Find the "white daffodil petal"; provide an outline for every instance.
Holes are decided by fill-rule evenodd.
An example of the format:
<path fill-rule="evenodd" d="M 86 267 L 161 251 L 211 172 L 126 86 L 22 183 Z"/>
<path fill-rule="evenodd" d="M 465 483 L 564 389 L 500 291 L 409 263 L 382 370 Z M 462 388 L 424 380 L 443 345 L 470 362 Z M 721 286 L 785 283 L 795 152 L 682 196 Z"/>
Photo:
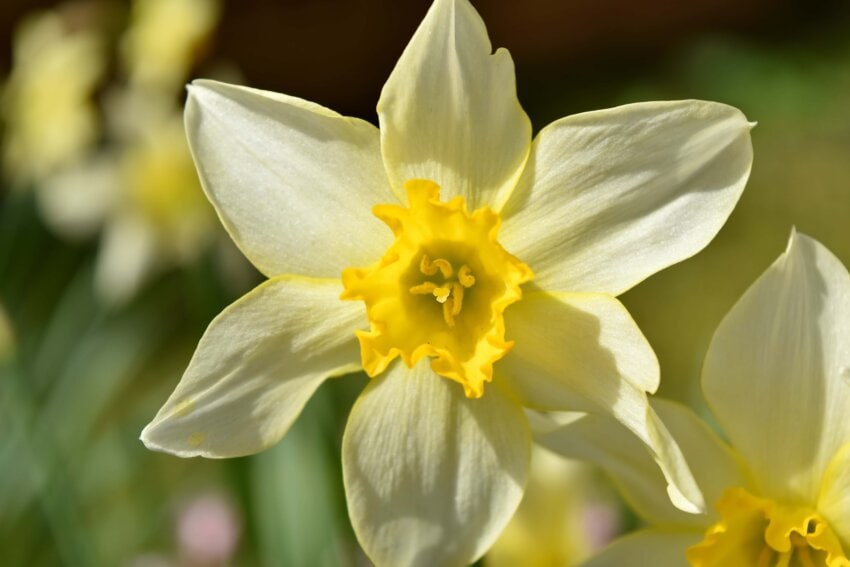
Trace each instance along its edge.
<path fill-rule="evenodd" d="M 354 331 L 366 325 L 362 306 L 338 300 L 342 287 L 337 280 L 316 280 L 285 276 L 267 281 L 224 310 L 210 325 L 200 342 L 186 372 L 174 392 L 154 419 L 144 430 L 141 438 L 148 448 L 168 452 L 182 457 L 199 456 L 218 458 L 251 454 L 267 448 L 282 437 L 318 386 L 327 378 L 359 369 L 359 350 Z"/>
<path fill-rule="evenodd" d="M 425 360 L 410 369 L 397 361 L 387 372 L 372 381 L 353 407 L 343 438 L 343 471 L 350 518 L 361 545 L 377 565 L 432 566 L 466 565 L 474 561 L 490 547 L 515 511 L 523 492 L 530 455 L 530 433 L 522 409 L 503 395 L 494 384 L 478 399 L 466 398 L 460 385 L 434 374 Z"/>
<path fill-rule="evenodd" d="M 512 350 L 498 365 L 498 379 L 507 382 L 524 404 L 535 409 L 560 411 L 567 410 L 589 410 L 614 416 L 646 444 L 668 481 L 668 491 L 675 506 L 689 512 L 701 511 L 704 506 L 703 500 L 679 448 L 650 406 L 646 392 L 657 384 L 658 370 L 657 360 L 642 334 L 617 300 L 602 294 L 549 294 L 539 292 L 528 294 L 505 312 L 506 327 L 517 340 Z"/>
<path fill-rule="evenodd" d="M 645 447 L 634 439 L 633 433 L 612 417 L 599 414 L 589 414 L 579 419 L 570 421 L 559 427 L 535 434 L 535 440 L 542 445 L 564 456 L 597 464 L 610 476 L 632 508 L 649 523 L 656 525 L 675 525 L 705 528 L 716 520 L 713 508 L 707 510 L 708 515 L 687 514 L 675 508 L 667 495 L 665 479 Z M 719 499 L 724 489 L 733 486 L 748 486 L 746 474 L 734 454 L 701 419 L 688 408 L 675 402 L 656 399 L 651 404 L 681 449 L 707 502 L 712 503 Z"/>
<path fill-rule="evenodd" d="M 817 507 L 820 512 L 827 520 L 830 526 L 842 541 L 845 550 L 850 550 L 850 442 L 839 450 L 828 467 L 824 477 Z"/>
<path fill-rule="evenodd" d="M 735 206 L 748 177 L 752 160 L 750 125 L 739 110 L 722 104 L 698 101 L 640 103 L 570 116 L 548 125 L 536 138 L 525 171 L 504 210 L 501 243 L 535 270 L 537 284 L 546 289 L 597 292 L 619 295 L 652 274 L 698 252 L 715 236 Z"/>
<path fill-rule="evenodd" d="M 748 463 L 763 493 L 791 501 L 813 502 L 816 498 L 824 471 L 839 448 L 850 441 L 850 420 L 847 416 L 850 400 L 850 277 L 841 262 L 818 242 L 803 235 L 792 233 L 787 250 L 747 291 L 726 316 L 716 331 L 708 352 L 703 370 L 702 385 L 707 399 L 732 444 Z"/>
<path fill-rule="evenodd" d="M 315 277 L 338 277 L 346 266 L 373 264 L 391 242 L 391 233 L 371 213 L 373 205 L 398 201 L 390 189 L 382 163 L 378 129 L 364 121 L 341 116 L 318 105 L 284 95 L 209 81 L 195 81 L 189 88 L 185 117 L 188 138 L 204 189 L 236 244 L 258 269 L 268 276 L 291 273 Z"/>
<path fill-rule="evenodd" d="M 402 55 L 384 87 L 378 105 L 384 159 L 391 182 L 398 191 L 407 179 L 423 178 L 432 180 L 441 186 L 443 197 L 464 196 L 471 210 L 488 205 L 498 210 L 507 198 L 521 172 L 531 146 L 531 125 L 516 97 L 514 67 L 509 53 L 502 48 L 493 53 L 484 23 L 467 0 L 436 0 Z"/>
<path fill-rule="evenodd" d="M 504 361 L 500 362 L 497 369 L 503 373 L 510 369 L 509 375 L 515 376 L 523 397 L 531 407 L 548 410 L 569 410 L 582 409 L 561 401 L 558 393 L 563 383 L 572 384 L 571 389 L 580 390 L 589 384 L 604 385 L 614 393 L 620 380 L 625 380 L 644 392 L 655 392 L 659 383 L 659 369 L 657 359 L 651 347 L 626 309 L 616 298 L 603 294 L 579 293 L 549 293 L 533 290 L 524 294 L 523 299 L 505 311 L 505 325 L 508 339 L 516 339 L 516 343 Z M 548 374 L 556 369 L 569 371 L 570 376 L 564 376 L 553 382 Z M 524 368 L 546 369 L 546 371 L 526 372 Z"/>
<path fill-rule="evenodd" d="M 628 565 L 645 565 L 655 567 L 688 567 L 688 562 L 685 555 L 687 548 L 698 543 L 704 537 L 700 530 L 656 529 L 643 529 L 616 540 L 593 558 L 581 566 L 584 567 L 620 567 Z"/>

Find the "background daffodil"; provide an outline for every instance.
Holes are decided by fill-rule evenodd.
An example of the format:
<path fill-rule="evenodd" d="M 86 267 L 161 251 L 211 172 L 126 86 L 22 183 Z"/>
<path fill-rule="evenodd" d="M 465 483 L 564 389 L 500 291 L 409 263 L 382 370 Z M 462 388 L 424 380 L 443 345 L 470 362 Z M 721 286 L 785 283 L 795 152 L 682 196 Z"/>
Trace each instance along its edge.
<path fill-rule="evenodd" d="M 127 28 L 121 36 L 117 66 L 121 79 L 106 86 L 99 84 L 117 46 L 109 42 L 107 5 L 67 5 L 33 16 L 22 24 L 16 36 L 14 69 L 3 91 L 2 110 L 5 127 L 5 171 L 18 187 L 33 187 L 44 219 L 59 234 L 72 240 L 103 232 L 94 281 L 100 298 L 115 305 L 132 298 L 151 275 L 171 265 L 186 265 L 197 259 L 217 234 L 213 211 L 203 196 L 186 141 L 177 97 L 204 43 L 214 31 L 219 11 L 216 0 L 135 0 Z"/>
<path fill-rule="evenodd" d="M 78 14 L 72 14 L 75 8 L 70 6 L 63 11 L 49 11 L 32 14 L 17 27 L 13 41 L 14 55 L 12 72 L 4 84 L 0 106 L 4 127 L 3 165 L 10 178 L 20 186 L 45 177 L 85 156 L 97 141 L 98 133 L 97 113 L 93 100 L 94 91 L 102 77 L 106 63 L 104 35 L 92 26 L 73 26 L 70 22 L 73 15 L 87 23 L 97 15 L 77 7 Z"/>
<path fill-rule="evenodd" d="M 541 436 L 540 441 L 561 453 L 596 461 L 609 471 L 629 502 L 651 526 L 618 540 L 588 564 L 595 566 L 628 564 L 634 556 L 649 565 L 744 566 L 772 567 L 789 565 L 847 567 L 850 547 L 850 425 L 845 415 L 850 404 L 848 335 L 850 331 L 850 276 L 841 262 L 816 240 L 793 233 L 785 253 L 753 284 L 720 324 L 709 349 L 703 371 L 703 391 L 732 447 L 723 442 L 692 411 L 678 404 L 657 400 L 653 403 L 683 451 L 711 508 L 706 515 L 687 515 L 672 507 L 663 492 L 664 483 L 647 454 L 628 442 L 629 432 L 611 420 L 595 416 L 584 416 Z M 618 444 L 601 443 L 618 439 Z"/>
<path fill-rule="evenodd" d="M 616 296 L 651 274 L 700 250 L 719 230 L 742 192 L 751 166 L 750 125 L 737 109 L 696 100 L 639 104 L 564 118 L 542 130 L 532 144 L 530 124 L 516 98 L 512 61 L 504 49 L 493 53 L 483 22 L 466 0 L 438 0 L 431 8 L 384 87 L 378 106 L 380 128 L 289 96 L 202 80 L 192 84 L 185 114 L 189 141 L 204 188 L 238 247 L 269 280 L 232 305 L 211 323 L 178 387 L 141 436 L 148 447 L 184 456 L 230 457 L 258 452 L 280 439 L 323 380 L 362 369 L 374 378 L 352 408 L 343 441 L 343 471 L 351 521 L 364 550 L 380 565 L 461 564 L 476 560 L 492 543 L 519 503 L 527 473 L 531 434 L 522 407 L 546 410 L 582 409 L 616 416 L 648 446 L 669 483 L 669 493 L 678 507 L 696 512 L 704 504 L 679 450 L 646 399 L 658 386 L 657 358 Z"/>
<path fill-rule="evenodd" d="M 482 560 L 485 567 L 513 567 L 517 565 L 532 567 L 566 567 L 579 564 L 607 544 L 619 533 L 621 520 L 619 507 L 611 488 L 595 467 L 583 462 L 566 459 L 535 444 L 533 448 L 528 481 L 521 504 L 501 535 Z"/>

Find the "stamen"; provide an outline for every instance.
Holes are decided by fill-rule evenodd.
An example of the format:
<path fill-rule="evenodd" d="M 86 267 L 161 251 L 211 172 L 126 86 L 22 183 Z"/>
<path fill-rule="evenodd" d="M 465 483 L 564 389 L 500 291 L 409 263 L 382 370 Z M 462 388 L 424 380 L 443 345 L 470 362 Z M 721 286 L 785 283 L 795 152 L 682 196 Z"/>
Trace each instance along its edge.
<path fill-rule="evenodd" d="M 453 283 L 452 292 L 452 301 L 453 305 L 452 310 L 452 315 L 458 315 L 462 308 L 463 299 L 464 293 L 464 289 L 461 284 L 457 283 Z"/>
<path fill-rule="evenodd" d="M 414 294 L 431 295 L 437 287 L 434 283 L 427 281 L 423 283 L 412 287 L 408 290 Z"/>
<path fill-rule="evenodd" d="M 439 258 L 435 260 L 431 261 L 427 254 L 423 254 L 420 264 L 420 271 L 426 275 L 435 275 L 439 269 L 445 279 L 452 277 L 453 269 L 451 265 L 447 260 Z"/>
<path fill-rule="evenodd" d="M 439 303 L 445 304 L 451 293 L 451 288 L 443 286 L 444 287 L 435 287 L 432 293 L 435 297 Z"/>
<path fill-rule="evenodd" d="M 425 295 L 433 295 L 437 302 L 442 305 L 443 316 L 446 323 L 449 327 L 455 327 L 455 318 L 462 310 L 465 293 L 465 289 L 472 287 L 476 281 L 469 266 L 465 264 L 457 272 L 456 281 L 446 281 L 440 284 L 429 281 L 410 287 L 409 291 L 414 294 Z M 440 271 L 445 280 L 449 280 L 454 272 L 450 262 L 441 258 L 432 260 L 424 253 L 421 258 L 419 267 L 421 272 L 427 276 L 434 276 Z"/>
<path fill-rule="evenodd" d="M 471 268 L 467 265 L 462 265 L 458 272 L 458 280 L 462 286 L 467 288 L 472 287 L 475 283 L 475 278 L 471 272 Z"/>
<path fill-rule="evenodd" d="M 454 314 L 453 313 L 454 307 L 453 305 L 454 301 L 450 300 L 443 304 L 443 312 L 444 320 L 451 329 L 455 326 Z"/>
<path fill-rule="evenodd" d="M 374 214 L 389 227 L 395 239 L 380 259 L 367 267 L 343 270 L 341 299 L 364 301 L 370 329 L 355 332 L 360 345 L 363 369 L 372 377 L 382 374 L 396 357 L 410 368 L 424 358 L 430 358 L 431 367 L 436 374 L 459 383 L 468 399 L 483 396 L 485 384 L 493 380 L 493 364 L 507 353 L 511 343 L 505 341 L 504 308 L 522 298 L 521 285 L 534 278 L 530 268 L 505 250 L 498 242 L 499 214 L 484 206 L 470 213 L 463 196 L 440 202 L 440 187 L 431 180 L 411 179 L 404 182 L 409 205 L 383 204 L 373 207 Z"/>

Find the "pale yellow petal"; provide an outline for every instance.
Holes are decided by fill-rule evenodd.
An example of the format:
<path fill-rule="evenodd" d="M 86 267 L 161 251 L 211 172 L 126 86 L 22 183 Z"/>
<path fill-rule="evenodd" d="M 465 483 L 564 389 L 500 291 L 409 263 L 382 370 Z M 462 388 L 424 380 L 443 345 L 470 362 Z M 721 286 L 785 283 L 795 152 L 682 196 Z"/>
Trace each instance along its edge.
<path fill-rule="evenodd" d="M 741 462 L 724 442 L 689 408 L 671 401 L 656 399 L 651 404 L 680 447 L 699 487 L 709 505 L 704 515 L 687 514 L 674 507 L 667 494 L 665 478 L 643 444 L 638 442 L 633 433 L 612 417 L 600 414 L 588 414 L 536 434 L 535 441 L 566 457 L 584 460 L 598 465 L 610 476 L 629 504 L 643 519 L 654 525 L 683 526 L 704 529 L 717 519 L 712 505 L 728 487 L 749 485 L 749 480 Z"/>
<path fill-rule="evenodd" d="M 524 404 L 534 409 L 562 411 L 569 410 L 593 411 L 613 416 L 631 430 L 649 449 L 668 481 L 668 491 L 675 506 L 692 513 L 705 507 L 703 500 L 679 448 L 648 403 L 647 391 L 657 383 L 658 371 L 657 360 L 642 334 L 616 299 L 600 294 L 547 294 L 538 292 L 529 294 L 506 311 L 507 338 L 516 341 L 513 349 L 497 364 L 495 380 L 505 381 Z"/>
<path fill-rule="evenodd" d="M 740 111 L 726 105 L 700 101 L 639 103 L 566 117 L 547 126 L 537 136 L 523 175 L 504 211 L 500 238 L 505 247 L 535 270 L 537 284 L 546 290 L 600 292 L 618 295 L 658 271 L 698 252 L 717 234 L 734 207 L 748 178 L 752 160 L 750 125 Z"/>
<path fill-rule="evenodd" d="M 516 97 L 514 67 L 509 53 L 502 48 L 493 53 L 484 23 L 467 0 L 436 0 L 406 48 L 384 87 L 378 105 L 384 159 L 389 177 L 398 192 L 406 180 L 416 178 L 431 179 L 441 186 L 443 198 L 463 195 L 472 210 L 488 204 L 495 209 L 500 208 L 513 188 L 526 160 L 531 142 L 531 125 Z"/>
<path fill-rule="evenodd" d="M 398 202 L 389 187 L 381 159 L 378 129 L 365 121 L 341 116 L 316 104 L 274 93 L 209 81 L 197 81 L 190 87 L 185 116 L 188 139 L 204 189 L 236 244 L 258 269 L 268 276 L 291 273 L 315 277 L 339 277 L 345 267 L 371 264 L 379 258 L 392 241 L 391 233 L 371 212 L 375 204 Z"/>
<path fill-rule="evenodd" d="M 497 387 L 489 387 L 481 399 L 466 398 L 460 385 L 434 374 L 425 359 L 410 370 L 398 361 L 385 373 L 373 379 L 352 410 L 343 439 L 343 469 L 350 519 L 360 542 L 372 560 L 379 566 L 461 566 L 475 561 L 495 540 L 517 507 L 525 485 L 530 449 L 529 427 L 520 407 L 503 395 Z"/>
<path fill-rule="evenodd" d="M 560 398 L 564 385 L 577 392 L 596 387 L 606 389 L 613 398 L 622 380 L 642 391 L 655 392 L 659 383 L 659 371 L 657 359 L 651 347 L 625 308 L 616 298 L 603 294 L 579 293 L 547 293 L 532 289 L 523 298 L 505 311 L 506 338 L 516 343 L 506 359 L 496 367 L 503 374 L 514 377 L 524 400 L 533 407 L 550 410 L 566 410 L 581 409 Z M 550 375 L 552 371 L 565 373 L 554 381 Z"/>
<path fill-rule="evenodd" d="M 623 567 L 633 565 L 642 565 L 654 567 L 688 567 L 688 562 L 685 556 L 685 549 L 699 542 L 703 536 L 701 530 L 683 530 L 656 528 L 651 528 L 634 532 L 618 539 L 592 559 L 585 563 L 581 567 Z"/>
<path fill-rule="evenodd" d="M 837 452 L 827 469 L 822 484 L 821 491 L 819 495 L 817 508 L 827 521 L 832 529 L 839 537 L 845 550 L 850 554 L 850 442 Z"/>
<path fill-rule="evenodd" d="M 840 447 L 850 442 L 850 378 L 850 276 L 840 261 L 818 242 L 804 235 L 793 233 L 785 252 L 747 291 L 726 316 L 716 331 L 705 360 L 702 382 L 706 397 L 733 446 L 747 461 L 764 495 L 781 500 L 815 502 L 825 469 Z"/>
<path fill-rule="evenodd" d="M 154 419 L 142 432 L 142 441 L 151 449 L 172 453 L 179 456 L 232 457 L 256 453 L 276 442 L 283 436 L 316 389 L 327 378 L 359 369 L 359 352 L 354 331 L 366 324 L 362 306 L 337 299 L 343 287 L 337 280 L 316 280 L 284 276 L 267 281 L 226 309 L 210 324 L 177 388 Z"/>

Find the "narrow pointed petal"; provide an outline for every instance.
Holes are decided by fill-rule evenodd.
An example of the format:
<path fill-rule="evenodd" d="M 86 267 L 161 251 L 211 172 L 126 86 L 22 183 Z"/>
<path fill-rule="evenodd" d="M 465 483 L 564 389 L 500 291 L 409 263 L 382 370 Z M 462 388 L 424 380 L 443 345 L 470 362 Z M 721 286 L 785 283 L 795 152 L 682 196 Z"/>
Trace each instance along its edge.
<path fill-rule="evenodd" d="M 344 268 L 354 265 L 367 265 L 377 260 L 392 240 L 383 224 L 371 214 L 373 205 L 398 201 L 390 189 L 382 163 L 378 129 L 365 121 L 344 117 L 318 105 L 285 95 L 209 81 L 195 81 L 189 88 L 185 117 L 188 139 L 203 186 L 233 240 L 251 262 L 268 277 L 291 273 L 314 277 L 338 277 Z"/>
<path fill-rule="evenodd" d="M 749 464 L 763 493 L 777 499 L 808 502 L 815 502 L 825 469 L 840 447 L 850 442 L 850 419 L 846 416 L 850 403 L 850 299 L 850 276 L 840 261 L 818 242 L 801 234 L 792 233 L 787 249 L 747 291 L 726 316 L 718 328 L 708 351 L 703 371 L 702 384 L 707 399 L 732 444 Z"/>
<path fill-rule="evenodd" d="M 740 111 L 726 105 L 700 101 L 638 103 L 566 117 L 547 126 L 537 135 L 527 166 L 504 212 L 500 238 L 506 248 L 529 264 L 535 272 L 537 284 L 546 289 L 568 291 L 601 292 L 618 295 L 658 271 L 695 254 L 711 241 L 725 222 L 742 193 L 750 171 L 752 156 L 750 125 Z"/>
<path fill-rule="evenodd" d="M 359 541 L 376 565 L 443 566 L 471 564 L 491 546 L 514 512 L 522 496 L 530 454 L 530 434 L 522 409 L 493 386 L 481 398 L 466 398 L 460 385 L 434 374 L 425 360 L 410 369 L 398 362 L 385 374 L 372 381 L 353 407 L 343 438 L 343 470 L 350 517 Z"/>
<path fill-rule="evenodd" d="M 267 281 L 227 308 L 210 324 L 177 388 L 151 423 L 142 432 L 142 440 L 148 448 L 171 453 L 183 457 L 200 456 L 216 458 L 241 456 L 258 452 L 277 442 L 285 433 L 319 385 L 327 378 L 359 370 L 359 350 L 354 331 L 366 325 L 362 306 L 337 299 L 343 287 L 339 281 L 281 277 Z"/>
<path fill-rule="evenodd" d="M 531 124 L 517 101 L 513 63 L 508 52 L 502 48 L 493 53 L 484 23 L 467 0 L 436 0 L 406 48 L 384 87 L 378 106 L 384 159 L 392 186 L 399 190 L 407 179 L 422 178 L 433 180 L 441 186 L 443 197 L 464 196 L 472 210 L 487 204 L 498 211 L 514 187 L 527 157 L 531 143 Z"/>
<path fill-rule="evenodd" d="M 681 449 L 708 506 L 706 515 L 687 514 L 674 507 L 667 493 L 665 479 L 646 448 L 634 438 L 634 434 L 614 418 L 600 414 L 587 414 L 535 434 L 535 440 L 543 446 L 566 457 L 590 462 L 599 466 L 613 481 L 631 507 L 647 522 L 654 525 L 692 526 L 696 529 L 704 529 L 716 520 L 713 505 L 725 489 L 732 486 L 749 487 L 749 481 L 743 465 L 727 445 L 690 409 L 676 402 L 654 399 L 651 404 Z"/>
<path fill-rule="evenodd" d="M 638 564 L 656 567 L 688 567 L 688 562 L 685 556 L 685 552 L 687 548 L 699 542 L 703 536 L 702 532 L 698 530 L 685 530 L 655 528 L 640 530 L 618 539 L 581 567 L 619 567 Z"/>
<path fill-rule="evenodd" d="M 517 340 L 512 350 L 498 365 L 498 380 L 504 380 L 524 404 L 533 409 L 553 411 L 591 411 L 613 416 L 634 433 L 649 449 L 668 482 L 669 495 L 676 507 L 689 512 L 701 511 L 704 506 L 703 499 L 680 450 L 649 404 L 647 392 L 657 386 L 658 372 L 657 359 L 640 331 L 616 299 L 602 294 L 538 293 L 529 293 L 505 312 L 506 327 Z"/>
<path fill-rule="evenodd" d="M 831 528 L 841 540 L 845 550 L 850 551 L 850 442 L 839 450 L 828 467 L 824 478 L 817 506 L 818 510 L 827 520 Z"/>

